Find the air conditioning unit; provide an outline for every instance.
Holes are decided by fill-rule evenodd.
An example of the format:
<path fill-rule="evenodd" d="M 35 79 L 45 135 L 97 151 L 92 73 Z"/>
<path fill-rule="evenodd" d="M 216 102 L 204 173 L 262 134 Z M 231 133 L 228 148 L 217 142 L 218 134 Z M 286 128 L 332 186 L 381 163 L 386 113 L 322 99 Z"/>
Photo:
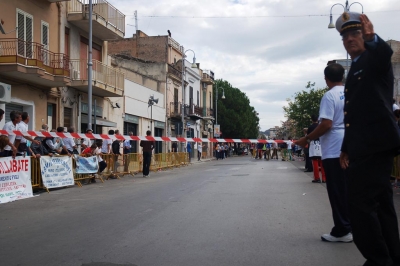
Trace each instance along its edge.
<path fill-rule="evenodd" d="M 80 80 L 80 71 L 78 70 L 73 70 L 73 79 L 76 80 Z"/>
<path fill-rule="evenodd" d="M 3 83 L 0 82 L 0 103 L 10 103 L 11 99 L 11 85 Z"/>

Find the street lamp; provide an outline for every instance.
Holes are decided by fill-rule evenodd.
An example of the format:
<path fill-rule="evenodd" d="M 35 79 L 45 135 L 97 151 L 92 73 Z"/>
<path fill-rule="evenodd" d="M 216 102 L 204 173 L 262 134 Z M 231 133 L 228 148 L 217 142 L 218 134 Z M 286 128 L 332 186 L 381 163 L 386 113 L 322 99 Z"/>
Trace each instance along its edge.
<path fill-rule="evenodd" d="M 182 137 L 186 136 L 185 135 L 184 115 L 185 94 L 185 77 L 186 73 L 185 68 L 185 64 L 186 52 L 190 51 L 194 54 L 192 66 L 190 67 L 195 68 L 197 68 L 196 60 L 194 51 L 190 49 L 187 49 L 182 55 L 182 108 L 181 106 L 182 114 Z M 182 152 L 184 152 L 184 143 L 182 143 Z"/>
<path fill-rule="evenodd" d="M 334 4 L 331 8 L 330 11 L 330 22 L 328 26 L 328 30 L 329 29 L 335 28 L 335 24 L 333 24 L 332 13 L 332 11 L 333 7 L 337 5 L 341 5 L 344 9 L 345 12 L 349 12 L 352 5 L 356 3 L 360 5 L 361 5 L 362 11 L 362 15 L 363 13 L 363 5 L 361 3 L 357 2 L 353 2 L 352 4 L 348 5 L 348 0 L 346 0 L 346 2 L 345 6 L 339 3 Z M 349 66 L 348 61 L 349 61 L 348 57 L 348 53 L 345 54 L 347 54 L 346 61 L 346 73 L 345 77 L 347 78 L 348 70 L 349 70 Z"/>
<path fill-rule="evenodd" d="M 151 115 L 150 126 L 150 130 L 152 133 L 153 135 L 152 120 L 152 107 L 154 104 L 154 103 L 158 104 L 159 99 L 154 99 L 154 96 L 150 96 L 150 97 L 148 101 L 148 107 L 151 107 Z"/>
<path fill-rule="evenodd" d="M 219 126 L 218 125 L 217 116 L 217 110 L 218 94 L 218 87 L 216 84 L 215 103 L 215 107 L 216 105 L 215 111 L 215 115 L 216 121 L 215 125 Z M 221 98 L 221 99 L 225 99 L 224 90 L 224 88 L 222 88 L 223 92 L 223 94 Z M 215 129 L 214 131 L 214 136 L 215 134 Z"/>

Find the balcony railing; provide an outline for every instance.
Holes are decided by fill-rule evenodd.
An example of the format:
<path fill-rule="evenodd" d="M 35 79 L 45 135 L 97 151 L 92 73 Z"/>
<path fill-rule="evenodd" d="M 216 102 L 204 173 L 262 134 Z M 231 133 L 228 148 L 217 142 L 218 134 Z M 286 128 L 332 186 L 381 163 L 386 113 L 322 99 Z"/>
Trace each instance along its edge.
<path fill-rule="evenodd" d="M 109 24 L 113 26 L 121 32 L 125 33 L 125 15 L 105 0 L 92 0 L 92 6 L 93 14 L 102 17 Z M 68 3 L 68 13 L 78 13 L 89 14 L 89 0 L 73 0 Z"/>
<path fill-rule="evenodd" d="M 178 51 L 183 52 L 183 46 L 181 46 L 178 42 L 173 39 L 174 38 L 169 37 L 168 40 L 168 44 L 174 48 Z"/>
<path fill-rule="evenodd" d="M 209 108 L 207 108 L 206 115 L 208 117 L 213 117 L 214 116 L 214 112 L 213 109 Z"/>
<path fill-rule="evenodd" d="M 180 117 L 182 113 L 181 109 L 182 107 L 181 103 L 177 102 L 170 102 L 170 112 L 169 110 L 170 117 Z"/>
<path fill-rule="evenodd" d="M 92 72 L 92 80 L 97 83 L 104 84 L 106 89 L 112 89 L 111 92 L 114 89 L 121 92 L 121 95 L 124 90 L 124 74 L 118 71 L 114 68 L 106 65 L 101 62 L 96 60 L 91 60 L 93 61 Z M 75 80 L 86 81 L 88 80 L 88 76 L 87 59 L 70 59 L 72 67 L 71 72 L 71 80 Z"/>
<path fill-rule="evenodd" d="M 181 80 L 182 78 L 182 72 L 179 70 L 173 67 L 172 65 L 168 64 L 168 73 L 173 75 L 177 77 L 177 78 Z"/>
<path fill-rule="evenodd" d="M 203 108 L 193 104 L 191 105 L 185 105 L 184 108 L 185 112 L 185 116 L 197 116 L 202 117 L 203 115 Z"/>
<path fill-rule="evenodd" d="M 60 53 L 55 53 L 45 49 L 45 46 L 41 44 L 32 42 L 27 42 L 20 39 L 0 39 L 0 63 L 14 63 L 29 66 L 41 68 L 47 72 L 54 75 L 60 75 L 69 76 L 69 59 L 67 55 Z"/>

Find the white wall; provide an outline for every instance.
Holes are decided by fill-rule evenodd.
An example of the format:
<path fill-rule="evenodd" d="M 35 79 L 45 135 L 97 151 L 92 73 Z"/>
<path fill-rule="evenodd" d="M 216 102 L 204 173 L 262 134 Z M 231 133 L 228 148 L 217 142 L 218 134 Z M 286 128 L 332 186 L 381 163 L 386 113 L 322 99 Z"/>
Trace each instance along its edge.
<path fill-rule="evenodd" d="M 125 113 L 145 118 L 150 119 L 151 115 L 151 107 L 148 107 L 148 101 L 150 96 L 154 95 L 155 99 L 159 98 L 158 104 L 154 104 L 152 108 L 153 109 L 152 114 L 153 121 L 156 120 L 156 121 L 165 122 L 166 114 L 165 103 L 163 94 L 147 88 L 143 86 L 133 82 L 125 79 Z"/>

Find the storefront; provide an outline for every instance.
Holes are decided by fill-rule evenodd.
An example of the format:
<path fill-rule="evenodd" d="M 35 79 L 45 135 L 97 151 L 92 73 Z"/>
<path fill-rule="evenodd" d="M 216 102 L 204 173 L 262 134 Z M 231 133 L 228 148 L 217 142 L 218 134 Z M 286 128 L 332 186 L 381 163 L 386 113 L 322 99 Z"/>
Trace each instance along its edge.
<path fill-rule="evenodd" d="M 125 135 L 129 135 L 129 132 L 132 132 L 134 136 L 137 136 L 138 134 L 139 117 L 133 115 L 127 114 L 125 114 L 124 121 L 123 134 Z M 137 141 L 130 140 L 131 148 L 131 153 L 137 153 L 138 151 L 138 145 Z"/>

